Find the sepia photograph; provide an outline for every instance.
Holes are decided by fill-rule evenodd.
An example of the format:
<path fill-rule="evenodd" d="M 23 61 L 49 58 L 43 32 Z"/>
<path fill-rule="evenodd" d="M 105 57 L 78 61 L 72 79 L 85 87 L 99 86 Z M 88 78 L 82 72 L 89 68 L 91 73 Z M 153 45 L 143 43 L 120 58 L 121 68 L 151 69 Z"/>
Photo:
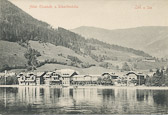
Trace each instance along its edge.
<path fill-rule="evenodd" d="M 168 12 L 168 0 L 0 0 L 0 115 L 47 115 L 76 114 L 87 115 L 89 114 L 128 115 L 132 114 L 137 115 L 149 115 L 168 114 Z"/>

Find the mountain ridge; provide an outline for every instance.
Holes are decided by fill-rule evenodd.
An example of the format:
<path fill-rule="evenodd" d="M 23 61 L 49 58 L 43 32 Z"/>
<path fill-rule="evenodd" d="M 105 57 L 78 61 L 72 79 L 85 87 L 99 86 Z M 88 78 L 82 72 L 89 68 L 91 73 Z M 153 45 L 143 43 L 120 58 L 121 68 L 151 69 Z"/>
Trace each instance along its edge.
<path fill-rule="evenodd" d="M 89 38 L 94 38 L 107 43 L 120 45 L 126 47 L 134 48 L 135 49 L 142 50 L 152 55 L 152 54 L 156 53 L 154 52 L 150 52 L 150 50 L 146 50 L 148 44 L 152 43 L 153 42 L 158 40 L 167 38 L 168 40 L 168 27 L 166 26 L 145 26 L 132 28 L 124 29 L 114 29 L 110 30 L 110 29 L 99 28 L 93 27 L 82 26 L 77 28 L 70 30 L 78 34 L 82 35 L 88 39 Z M 164 57 L 164 55 L 160 57 Z M 153 56 L 157 56 L 155 55 L 153 55 Z"/>

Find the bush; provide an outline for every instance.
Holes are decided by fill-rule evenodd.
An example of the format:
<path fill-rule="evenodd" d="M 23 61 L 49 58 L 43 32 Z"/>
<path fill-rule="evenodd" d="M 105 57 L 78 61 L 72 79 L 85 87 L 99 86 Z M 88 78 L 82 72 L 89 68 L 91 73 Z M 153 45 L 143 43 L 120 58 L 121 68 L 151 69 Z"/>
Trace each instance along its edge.
<path fill-rule="evenodd" d="M 78 63 L 82 63 L 82 61 L 77 58 L 78 57 L 68 55 L 67 58 L 71 60 L 73 62 Z"/>
<path fill-rule="evenodd" d="M 105 68 L 110 69 L 115 68 L 111 63 L 105 62 L 103 62 L 99 64 L 99 66 Z"/>
<path fill-rule="evenodd" d="M 128 64 L 125 62 L 122 67 L 122 70 L 126 71 L 130 71 L 131 70 Z"/>

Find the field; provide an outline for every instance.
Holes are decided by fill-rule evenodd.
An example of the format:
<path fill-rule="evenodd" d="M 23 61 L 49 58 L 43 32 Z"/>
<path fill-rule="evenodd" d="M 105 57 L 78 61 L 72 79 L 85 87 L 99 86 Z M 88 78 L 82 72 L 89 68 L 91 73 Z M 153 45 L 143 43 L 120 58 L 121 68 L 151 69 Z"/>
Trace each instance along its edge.
<path fill-rule="evenodd" d="M 100 67 L 94 66 L 96 67 L 85 68 L 83 69 L 75 67 L 63 65 L 57 64 L 46 64 L 43 66 L 38 68 L 36 71 L 52 71 L 56 69 L 72 69 L 77 71 L 81 74 L 101 74 L 105 72 L 113 72 L 115 71 L 111 69 L 107 69 Z"/>
<path fill-rule="evenodd" d="M 4 67 L 11 66 L 9 67 L 13 67 L 26 66 L 24 65 L 28 62 L 27 61 L 24 56 L 25 51 L 26 53 L 26 48 L 25 48 L 21 46 L 17 43 L 5 41 L 0 40 L 0 69 L 2 69 Z"/>

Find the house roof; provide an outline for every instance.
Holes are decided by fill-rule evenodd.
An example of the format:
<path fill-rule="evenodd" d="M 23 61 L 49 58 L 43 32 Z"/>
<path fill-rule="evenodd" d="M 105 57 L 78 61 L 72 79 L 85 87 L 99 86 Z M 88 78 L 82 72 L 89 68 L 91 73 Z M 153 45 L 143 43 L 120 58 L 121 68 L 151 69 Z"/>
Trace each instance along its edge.
<path fill-rule="evenodd" d="M 147 74 L 149 77 L 153 76 L 155 72 L 151 72 Z"/>
<path fill-rule="evenodd" d="M 85 77 L 85 75 L 75 75 L 72 77 Z"/>
<path fill-rule="evenodd" d="M 56 70 L 56 74 L 57 73 L 63 77 L 69 77 L 73 75 L 74 73 L 78 74 L 78 72 L 74 70 L 70 69 L 59 69 L 61 70 Z"/>
<path fill-rule="evenodd" d="M 102 73 L 102 76 L 106 74 L 111 75 L 109 72 L 106 72 Z"/>
<path fill-rule="evenodd" d="M 32 71 L 31 73 L 27 73 L 26 78 L 27 76 L 27 78 L 31 76 L 35 76 L 35 75 Z"/>
<path fill-rule="evenodd" d="M 50 77 L 53 72 L 48 72 L 42 77 Z"/>
<path fill-rule="evenodd" d="M 95 77 L 101 77 L 101 75 L 91 75 L 90 73 L 90 76 Z"/>
<path fill-rule="evenodd" d="M 52 74 L 54 72 L 48 72 L 45 74 Z"/>
<path fill-rule="evenodd" d="M 27 74 L 22 72 L 18 74 L 17 77 L 19 77 L 23 75 L 23 76 L 27 76 L 25 75 Z"/>
<path fill-rule="evenodd" d="M 41 76 L 45 74 L 45 72 L 37 72 L 36 74 L 37 76 Z"/>

